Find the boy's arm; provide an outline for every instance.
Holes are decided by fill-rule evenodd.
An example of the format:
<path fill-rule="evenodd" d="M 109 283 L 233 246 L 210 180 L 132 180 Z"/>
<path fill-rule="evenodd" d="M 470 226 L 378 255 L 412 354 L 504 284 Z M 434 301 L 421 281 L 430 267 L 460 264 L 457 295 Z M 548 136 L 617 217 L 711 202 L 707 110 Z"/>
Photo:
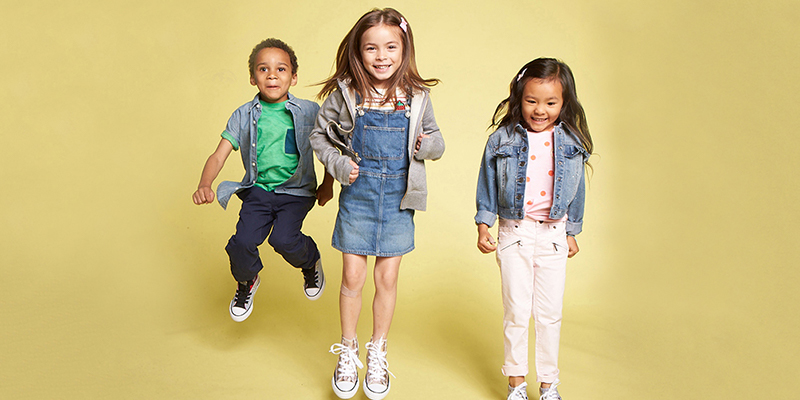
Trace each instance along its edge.
<path fill-rule="evenodd" d="M 316 197 L 318 201 L 318 206 L 324 206 L 327 202 L 333 198 L 333 186 L 334 178 L 326 171 L 324 175 L 323 181 L 317 189 L 316 192 Z"/>
<path fill-rule="evenodd" d="M 205 164 L 198 187 L 192 196 L 194 203 L 198 205 L 212 203 L 215 197 L 214 192 L 211 186 L 214 181 L 223 167 L 227 158 L 233 149 L 233 146 L 229 140 L 222 138 L 215 152 L 210 156 Z"/>

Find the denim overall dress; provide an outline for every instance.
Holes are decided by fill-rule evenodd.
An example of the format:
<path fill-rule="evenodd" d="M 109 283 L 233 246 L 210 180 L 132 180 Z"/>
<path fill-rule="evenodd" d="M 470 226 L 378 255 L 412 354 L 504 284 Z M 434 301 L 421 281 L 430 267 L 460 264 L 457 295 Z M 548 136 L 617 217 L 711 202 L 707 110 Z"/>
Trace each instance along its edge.
<path fill-rule="evenodd" d="M 332 246 L 344 253 L 385 257 L 399 256 L 414 250 L 414 210 L 400 210 L 400 203 L 406 191 L 409 160 L 408 128 L 409 118 L 405 110 L 385 111 L 363 109 L 359 107 L 352 136 L 353 149 L 361 157 L 358 177 L 351 185 L 342 187 L 339 198 L 339 209 L 332 239 Z"/>

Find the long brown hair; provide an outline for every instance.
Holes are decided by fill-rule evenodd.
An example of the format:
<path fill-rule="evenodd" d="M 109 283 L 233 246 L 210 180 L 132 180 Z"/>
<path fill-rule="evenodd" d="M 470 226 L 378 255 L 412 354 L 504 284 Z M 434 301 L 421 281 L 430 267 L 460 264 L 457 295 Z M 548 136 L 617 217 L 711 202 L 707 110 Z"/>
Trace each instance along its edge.
<path fill-rule="evenodd" d="M 337 51 L 336 64 L 336 71 L 331 77 L 319 83 L 322 87 L 317 97 L 319 99 L 327 96 L 338 88 L 337 80 L 349 80 L 349 84 L 363 99 L 369 97 L 375 90 L 371 77 L 364 67 L 361 56 L 360 45 L 361 38 L 366 30 L 376 26 L 383 25 L 396 27 L 401 30 L 402 46 L 403 54 L 401 64 L 389 80 L 389 84 L 383 102 L 395 101 L 397 89 L 402 89 L 409 97 L 412 90 L 433 86 L 439 83 L 439 79 L 423 79 L 419 74 L 416 66 L 413 34 L 410 26 L 401 13 L 392 8 L 372 9 L 362 16 L 344 38 Z"/>
<path fill-rule="evenodd" d="M 578 99 L 575 86 L 574 77 L 570 68 L 562 61 L 551 58 L 538 58 L 524 65 L 512 80 L 510 86 L 510 95 L 498 105 L 493 116 L 491 127 L 514 126 L 522 121 L 522 98 L 525 86 L 529 80 L 534 79 L 550 80 L 558 79 L 562 87 L 563 105 L 558 119 L 564 122 L 567 126 L 579 139 L 583 147 L 591 155 L 593 151 L 593 143 L 589 130 L 584 110 Z"/>

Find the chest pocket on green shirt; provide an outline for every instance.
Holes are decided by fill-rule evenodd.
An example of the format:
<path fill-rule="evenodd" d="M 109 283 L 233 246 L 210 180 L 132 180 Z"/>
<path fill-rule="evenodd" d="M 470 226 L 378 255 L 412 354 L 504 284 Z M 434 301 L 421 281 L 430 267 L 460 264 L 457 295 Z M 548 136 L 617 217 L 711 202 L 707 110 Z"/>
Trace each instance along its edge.
<path fill-rule="evenodd" d="M 286 154 L 290 154 L 299 155 L 299 151 L 298 151 L 295 133 L 295 129 L 288 129 L 286 133 L 285 142 L 285 150 L 284 150 Z"/>

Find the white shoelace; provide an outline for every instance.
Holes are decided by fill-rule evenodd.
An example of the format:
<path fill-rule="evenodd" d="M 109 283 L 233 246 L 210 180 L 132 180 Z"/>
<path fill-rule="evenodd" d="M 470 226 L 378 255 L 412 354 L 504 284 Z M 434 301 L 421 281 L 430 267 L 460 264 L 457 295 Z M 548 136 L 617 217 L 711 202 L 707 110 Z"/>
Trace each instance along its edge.
<path fill-rule="evenodd" d="M 334 343 L 328 352 L 339 355 L 339 359 L 337 367 L 337 375 L 338 381 L 347 382 L 357 382 L 357 368 L 363 368 L 363 363 L 358 359 L 357 350 L 352 349 L 340 343 Z"/>
<path fill-rule="evenodd" d="M 394 378 L 393 373 L 388 370 L 388 362 L 386 359 L 386 352 L 381 350 L 385 345 L 385 339 L 381 339 L 377 342 L 368 342 L 364 345 L 368 352 L 367 356 L 369 381 L 373 383 L 378 383 L 384 385 L 388 385 L 388 380 L 387 373 Z"/>
<path fill-rule="evenodd" d="M 509 394 L 507 400 L 528 400 L 526 389 L 527 385 L 527 382 L 523 382 L 523 383 L 513 388 L 513 389 Z"/>
<path fill-rule="evenodd" d="M 551 384 L 550 388 L 540 396 L 540 400 L 561 400 L 561 398 L 556 389 L 556 387 L 560 384 L 560 380 L 557 380 Z"/>

